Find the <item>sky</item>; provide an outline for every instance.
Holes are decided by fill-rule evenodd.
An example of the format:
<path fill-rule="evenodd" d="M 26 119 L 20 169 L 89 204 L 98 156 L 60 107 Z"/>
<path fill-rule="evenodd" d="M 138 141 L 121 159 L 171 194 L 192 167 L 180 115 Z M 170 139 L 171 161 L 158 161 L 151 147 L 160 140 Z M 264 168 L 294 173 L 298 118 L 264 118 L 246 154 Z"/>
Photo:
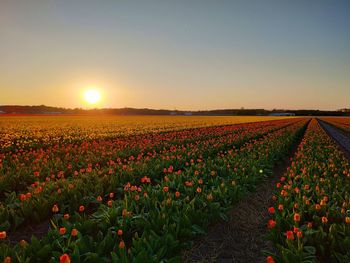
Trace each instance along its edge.
<path fill-rule="evenodd" d="M 69 107 L 89 107 L 83 97 L 84 92 L 94 86 L 101 94 L 101 101 L 93 107 L 125 107 L 165 109 L 198 110 L 234 108 L 297 109 L 313 109 L 334 110 L 350 106 L 350 1 L 324 0 L 293 1 L 279 0 L 233 0 L 229 1 L 219 0 L 136 1 L 100 0 L 0 0 L 0 105 L 42 105 Z"/>

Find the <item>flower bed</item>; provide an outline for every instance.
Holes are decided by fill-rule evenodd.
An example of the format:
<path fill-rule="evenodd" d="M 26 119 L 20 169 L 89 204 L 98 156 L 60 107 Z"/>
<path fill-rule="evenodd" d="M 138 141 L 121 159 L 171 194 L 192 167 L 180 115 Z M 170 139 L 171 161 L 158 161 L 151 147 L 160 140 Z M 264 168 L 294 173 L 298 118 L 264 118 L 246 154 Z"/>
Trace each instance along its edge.
<path fill-rule="evenodd" d="M 276 243 L 279 253 L 273 257 L 267 258 L 272 262 L 350 262 L 350 205 L 349 201 L 350 183 L 350 165 L 334 142 L 320 126 L 316 120 L 312 120 L 287 172 L 276 186 L 275 203 L 274 207 L 269 208 L 271 218 L 268 223 L 271 239 Z"/>

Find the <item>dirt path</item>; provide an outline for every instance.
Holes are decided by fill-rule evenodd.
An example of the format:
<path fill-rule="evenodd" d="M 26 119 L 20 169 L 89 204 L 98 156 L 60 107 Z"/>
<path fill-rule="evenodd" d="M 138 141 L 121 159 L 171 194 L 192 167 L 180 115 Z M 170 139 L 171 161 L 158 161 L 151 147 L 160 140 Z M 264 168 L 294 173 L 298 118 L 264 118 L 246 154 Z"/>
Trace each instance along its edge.
<path fill-rule="evenodd" d="M 21 228 L 12 234 L 10 231 L 9 240 L 12 245 L 15 245 L 22 240 L 24 240 L 28 242 L 30 242 L 32 236 L 34 236 L 39 239 L 46 235 L 49 229 L 50 224 L 49 220 L 45 220 L 45 221 L 38 224 L 28 225 L 24 227 Z"/>
<path fill-rule="evenodd" d="M 338 128 L 326 122 L 322 121 L 318 119 L 318 121 L 323 129 L 326 131 L 329 136 L 333 138 L 344 152 L 349 161 L 350 161 L 350 135 Z"/>
<path fill-rule="evenodd" d="M 204 237 L 198 238 L 195 242 L 195 246 L 191 249 L 184 252 L 183 255 L 184 262 L 216 262 L 220 263 L 237 262 L 266 262 L 266 258 L 263 254 L 263 250 L 270 251 L 274 251 L 274 247 L 272 243 L 266 240 L 267 228 L 267 223 L 269 216 L 267 209 L 272 205 L 272 197 L 276 184 L 281 176 L 285 173 L 290 164 L 290 158 L 294 155 L 301 140 L 301 138 L 295 145 L 289 156 L 280 162 L 275 168 L 273 172 L 273 176 L 264 181 L 255 192 L 251 193 L 232 208 L 228 215 L 228 222 L 221 221 L 212 226 Z"/>

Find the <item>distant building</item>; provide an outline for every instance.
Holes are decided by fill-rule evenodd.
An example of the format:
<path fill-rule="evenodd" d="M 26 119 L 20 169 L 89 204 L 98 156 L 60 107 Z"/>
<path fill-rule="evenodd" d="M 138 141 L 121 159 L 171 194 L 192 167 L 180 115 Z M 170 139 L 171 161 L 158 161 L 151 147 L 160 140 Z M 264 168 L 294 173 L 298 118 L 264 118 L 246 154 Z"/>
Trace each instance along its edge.
<path fill-rule="evenodd" d="M 192 116 L 192 112 L 185 112 L 184 115 L 187 116 Z"/>
<path fill-rule="evenodd" d="M 269 116 L 295 116 L 295 113 L 282 113 L 284 112 L 280 113 L 276 112 L 277 113 L 270 113 Z"/>
<path fill-rule="evenodd" d="M 0 114 L 5 114 L 5 112 L 4 111 L 0 111 Z"/>

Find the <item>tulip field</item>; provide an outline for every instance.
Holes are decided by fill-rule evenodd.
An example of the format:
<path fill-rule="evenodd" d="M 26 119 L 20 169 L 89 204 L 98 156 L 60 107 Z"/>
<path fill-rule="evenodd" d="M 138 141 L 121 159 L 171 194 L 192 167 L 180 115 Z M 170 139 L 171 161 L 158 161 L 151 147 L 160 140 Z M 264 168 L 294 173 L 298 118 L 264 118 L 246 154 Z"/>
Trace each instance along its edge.
<path fill-rule="evenodd" d="M 238 117 L 101 117 L 18 116 L 14 117 L 0 117 L 0 260 L 8 262 L 182 262 L 181 252 L 190 247 L 195 238 L 205 234 L 210 224 L 226 218 L 227 211 L 265 180 L 272 176 L 274 167 L 301 141 L 289 167 L 278 183 L 273 198 L 274 205 L 268 208 L 271 217 L 266 226 L 269 230 L 266 238 L 272 240 L 277 249 L 275 253 L 268 253 L 268 262 L 350 262 L 350 248 L 350 165 L 335 143 L 314 118 Z M 346 130 L 349 119 L 334 120 L 334 125 Z M 38 234 L 38 227 L 46 229 Z"/>
<path fill-rule="evenodd" d="M 16 150 L 45 147 L 51 145 L 75 143 L 96 140 L 118 138 L 137 134 L 154 133 L 212 126 L 243 123 L 267 120 L 274 120 L 286 117 L 273 117 L 265 116 L 257 117 L 253 116 L 225 117 L 208 117 L 202 116 L 194 117 L 174 116 L 170 117 L 164 116 L 67 116 L 49 116 L 45 117 L 41 116 L 23 116 L 9 117 L 0 115 L 0 148 L 3 150 Z"/>
<path fill-rule="evenodd" d="M 280 178 L 280 182 L 276 184 L 275 206 L 268 208 L 272 218 L 268 221 L 271 239 L 277 244 L 280 255 L 274 260 L 282 262 L 350 262 L 350 205 L 349 201 L 350 185 L 350 165 L 335 143 L 320 126 L 316 120 L 312 120 L 307 129 L 296 154 L 292 160 L 292 163 L 285 175 Z M 326 120 L 341 124 L 349 123 L 349 119 L 340 121 L 327 118 Z"/>

